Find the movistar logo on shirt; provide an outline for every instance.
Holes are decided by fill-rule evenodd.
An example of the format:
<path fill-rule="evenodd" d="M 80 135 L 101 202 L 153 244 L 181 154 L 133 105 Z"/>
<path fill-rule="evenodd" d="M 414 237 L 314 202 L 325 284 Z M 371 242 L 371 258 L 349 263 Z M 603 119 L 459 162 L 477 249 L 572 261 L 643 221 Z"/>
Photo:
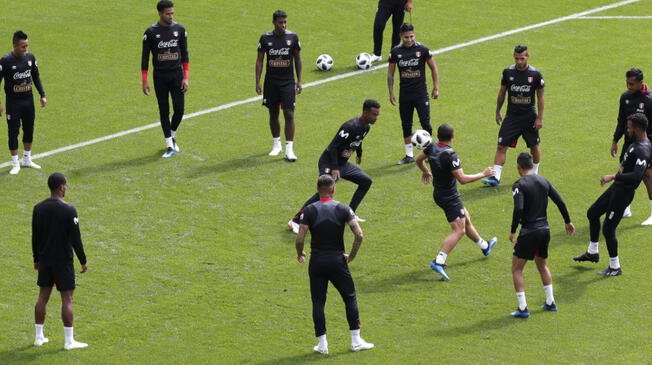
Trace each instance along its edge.
<path fill-rule="evenodd" d="M 460 159 L 456 159 L 458 160 L 452 162 L 452 166 L 455 167 L 459 167 L 461 163 Z"/>
<path fill-rule="evenodd" d="M 78 225 L 78 221 L 79 223 L 78 217 L 74 217 L 73 220 L 75 225 Z"/>
<path fill-rule="evenodd" d="M 515 188 L 512 193 L 513 193 L 513 197 L 514 196 L 518 194 L 519 194 L 519 189 L 517 188 Z"/>
<path fill-rule="evenodd" d="M 350 134 L 349 133 L 344 131 L 345 130 L 341 130 L 339 133 L 340 137 L 345 139 L 349 137 Z"/>
<path fill-rule="evenodd" d="M 647 162 L 646 161 L 641 159 L 637 159 L 636 164 L 636 165 L 645 166 L 647 165 Z"/>

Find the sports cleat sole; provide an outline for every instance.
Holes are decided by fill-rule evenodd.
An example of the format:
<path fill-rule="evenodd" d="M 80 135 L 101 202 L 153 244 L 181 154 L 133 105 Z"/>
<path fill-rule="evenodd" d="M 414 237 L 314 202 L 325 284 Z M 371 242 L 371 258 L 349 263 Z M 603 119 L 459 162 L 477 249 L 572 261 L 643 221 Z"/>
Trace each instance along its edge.
<path fill-rule="evenodd" d="M 550 305 L 549 305 L 545 303 L 540 307 L 543 309 L 547 311 L 553 312 L 557 312 L 558 311 L 557 307 L 555 303 L 553 303 Z"/>
<path fill-rule="evenodd" d="M 598 263 L 599 261 L 599 254 L 591 254 L 587 252 L 584 253 L 584 254 L 573 257 L 573 260 L 577 262 L 589 262 Z"/>
<path fill-rule="evenodd" d="M 510 313 L 511 316 L 516 318 L 520 318 L 524 319 L 529 317 L 530 315 L 529 311 L 527 309 L 524 311 L 520 311 L 522 310 L 518 309 L 515 311 Z"/>
<path fill-rule="evenodd" d="M 328 348 L 321 348 L 318 346 L 314 346 L 313 349 L 316 352 L 321 354 L 328 355 Z"/>
<path fill-rule="evenodd" d="M 450 281 L 450 279 L 446 273 L 445 274 L 444 268 L 442 265 L 438 265 L 433 262 L 430 262 L 429 265 L 431 268 L 433 270 L 441 275 L 446 281 Z"/>
<path fill-rule="evenodd" d="M 500 182 L 498 180 L 492 179 L 481 179 L 481 183 L 482 182 L 486 185 L 493 187 L 497 187 L 500 186 Z"/>
<path fill-rule="evenodd" d="M 497 243 L 498 241 L 497 237 L 494 237 L 489 241 L 487 249 L 483 250 L 482 249 L 484 256 L 489 256 L 492 252 L 492 250 Z"/>
<path fill-rule="evenodd" d="M 621 268 L 615 269 L 611 269 L 609 266 L 608 268 L 604 270 L 597 273 L 599 275 L 608 277 L 613 276 L 618 276 L 622 275 L 622 270 Z"/>

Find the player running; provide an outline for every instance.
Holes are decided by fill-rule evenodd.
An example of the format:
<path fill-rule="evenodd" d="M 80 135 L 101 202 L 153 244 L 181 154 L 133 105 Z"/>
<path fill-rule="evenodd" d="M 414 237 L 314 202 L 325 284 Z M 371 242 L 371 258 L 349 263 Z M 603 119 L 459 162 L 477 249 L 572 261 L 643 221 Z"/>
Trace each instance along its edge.
<path fill-rule="evenodd" d="M 652 95 L 649 91 L 647 86 L 643 81 L 643 71 L 637 68 L 632 68 L 626 72 L 626 80 L 627 90 L 620 96 L 619 110 L 616 127 L 611 148 L 611 156 L 616 158 L 618 149 L 618 142 L 623 135 L 625 135 L 624 141 L 620 156 L 620 162 L 622 162 L 624 155 L 632 141 L 625 132 L 627 117 L 635 113 L 641 113 L 645 114 L 649 121 L 652 120 Z M 648 168 L 643 181 L 646 186 L 651 208 L 651 216 L 640 224 L 644 225 L 652 225 L 652 169 Z M 632 217 L 630 206 L 627 206 L 622 217 Z M 648 138 L 652 137 L 652 126 L 648 124 Z"/>
<path fill-rule="evenodd" d="M 539 131 L 543 126 L 544 100 L 544 81 L 540 72 L 528 63 L 529 55 L 527 46 L 519 45 L 515 47 L 513 56 L 516 63 L 504 69 L 502 74 L 501 85 L 498 95 L 495 119 L 500 128 L 499 132 L 498 145 L 494 160 L 495 175 L 481 181 L 490 186 L 499 186 L 503 167 L 505 163 L 508 147 L 516 147 L 519 136 L 523 137 L 533 156 L 534 167 L 533 172 L 537 175 L 541 156 Z M 505 100 L 506 92 L 509 96 L 507 111 L 504 122 L 501 114 L 501 110 Z M 538 112 L 535 108 L 535 92 Z"/>
<path fill-rule="evenodd" d="M 273 15 L 274 30 L 261 35 L 258 46 L 258 53 L 256 63 L 256 91 L 258 95 L 263 94 L 263 103 L 269 110 L 269 123 L 273 141 L 273 147 L 269 155 L 276 156 L 283 151 L 280 136 L 279 108 L 283 110 L 285 122 L 285 136 L 286 140 L 285 159 L 293 163 L 298 159 L 293 150 L 293 143 L 295 131 L 294 115 L 296 95 L 302 93 L 302 64 L 300 54 L 301 47 L 297 33 L 287 30 L 287 14 L 281 10 L 277 10 Z M 263 89 L 260 84 L 265 54 L 268 56 Z M 294 71 L 296 71 L 296 85 L 294 77 Z"/>
<path fill-rule="evenodd" d="M 144 33 L 143 40 L 141 65 L 142 75 L 142 89 L 145 95 L 150 95 L 150 87 L 148 81 L 149 54 L 152 53 L 152 63 L 154 70 L 154 87 L 158 103 L 161 126 L 164 134 L 166 149 L 161 158 L 169 158 L 181 151 L 176 142 L 176 134 L 184 114 L 184 95 L 189 87 L 189 58 L 187 44 L 187 33 L 184 27 L 179 23 L 174 22 L 174 4 L 170 1 L 162 0 L 157 3 L 157 8 L 159 16 L 159 21 L 148 28 Z M 169 102 L 168 95 L 172 97 L 173 113 L 171 122 L 169 116 Z"/>
<path fill-rule="evenodd" d="M 601 195 L 587 211 L 590 227 L 590 242 L 587 251 L 583 254 L 572 258 L 576 261 L 580 262 L 584 261 L 599 262 L 599 250 L 600 217 L 606 214 L 602 228 L 610 258 L 610 262 L 608 268 L 597 273 L 604 276 L 618 276 L 623 273 L 619 262 L 618 251 L 618 242 L 616 236 L 616 229 L 623 215 L 625 208 L 630 204 L 634 197 L 636 189 L 639 185 L 650 163 L 652 148 L 647 136 L 648 121 L 646 116 L 640 112 L 627 117 L 627 133 L 632 141 L 624 155 L 619 170 L 616 174 L 606 175 L 600 179 L 601 185 L 614 181 L 612 185 Z"/>
<path fill-rule="evenodd" d="M 463 172 L 460 159 L 451 146 L 454 135 L 453 127 L 448 124 L 443 124 L 438 127 L 437 136 L 440 142 L 432 143 L 419 154 L 416 159 L 417 166 L 422 170 L 422 183 L 427 184 L 432 180 L 434 188 L 433 197 L 436 203 L 444 212 L 451 227 L 451 232 L 444 240 L 439 253 L 434 260 L 430 263 L 430 267 L 438 273 L 446 280 L 451 280 L 445 272 L 445 263 L 448 255 L 455 247 L 461 238 L 465 235 L 471 239 L 482 251 L 485 256 L 489 256 L 497 242 L 497 238 L 493 237 L 490 242 L 485 241 L 478 233 L 473 225 L 468 211 L 464 206 L 461 200 L 461 196 L 457 188 L 458 181 L 462 184 L 473 182 L 493 174 L 494 170 L 490 167 L 485 168 L 483 172 L 472 175 L 467 175 Z M 424 164 L 427 158 L 431 170 Z"/>
<path fill-rule="evenodd" d="M 31 150 L 33 139 L 35 116 L 35 110 L 32 89 L 34 84 L 40 95 L 40 106 L 45 108 L 47 101 L 41 81 L 37 62 L 34 55 L 28 52 L 29 43 L 27 34 L 20 30 L 13 33 L 13 51 L 9 53 L 0 59 L 0 73 L 4 82 L 4 86 L 6 97 L 6 115 L 8 127 L 8 144 L 12 160 L 10 174 L 15 176 L 20 170 L 21 166 L 39 169 L 42 168 L 31 160 Z M 22 123 L 23 136 L 22 140 L 24 149 L 23 158 L 19 163 L 18 152 L 18 139 Z M 0 102 L 0 117 L 4 111 Z"/>
<path fill-rule="evenodd" d="M 355 212 L 372 184 L 372 179 L 358 167 L 348 162 L 349 158 L 356 152 L 356 164 L 362 164 L 362 141 L 370 130 L 370 125 L 376 124 L 380 111 L 380 105 L 376 100 L 368 99 L 363 104 L 362 115 L 348 121 L 341 126 L 335 136 L 322 154 L 318 162 L 319 174 L 330 174 L 337 181 L 341 178 L 352 182 L 358 185 L 349 205 L 351 209 Z M 294 233 L 298 233 L 300 216 L 305 207 L 319 200 L 319 194 L 314 194 L 303 206 L 299 212 L 288 222 L 288 226 Z M 356 215 L 356 219 L 360 222 L 366 221 Z"/>
<path fill-rule="evenodd" d="M 556 204 L 563 217 L 567 234 L 572 235 L 576 229 L 572 223 L 566 206 L 558 192 L 546 178 L 536 175 L 533 171 L 534 165 L 532 155 L 527 152 L 522 152 L 517 158 L 518 171 L 521 178 L 513 184 L 512 189 L 514 204 L 513 215 L 509 240 L 515 244 L 512 262 L 512 272 L 514 285 L 519 305 L 516 311 L 511 313 L 513 317 L 526 318 L 530 315 L 528 310 L 524 288 L 523 270 L 528 260 L 534 260 L 540 274 L 546 296 L 546 300 L 542 306 L 543 310 L 558 311 L 554 300 L 552 282 L 552 276 L 547 266 L 548 246 L 550 239 L 550 229 L 547 219 L 548 197 Z M 519 223 L 521 227 L 518 238 L 514 240 Z"/>
<path fill-rule="evenodd" d="M 430 106 L 426 78 L 425 65 L 427 64 L 431 71 L 433 86 L 431 97 L 436 100 L 439 95 L 439 80 L 437 66 L 427 46 L 415 41 L 414 26 L 406 22 L 400 29 L 402 44 L 393 48 L 390 54 L 387 79 L 389 91 L 389 98 L 392 105 L 396 105 L 396 99 L 393 88 L 395 71 L 398 65 L 400 80 L 400 88 L 399 107 L 406 153 L 405 157 L 396 164 L 401 165 L 414 162 L 413 147 L 411 143 L 412 127 L 414 110 L 416 109 L 422 128 L 432 135 L 432 127 L 430 123 Z"/>
<path fill-rule="evenodd" d="M 315 333 L 319 343 L 313 348 L 317 353 L 328 354 L 324 308 L 326 303 L 328 285 L 329 280 L 339 292 L 345 304 L 347 320 L 349 324 L 351 339 L 351 350 L 356 351 L 367 350 L 373 348 L 374 344 L 365 342 L 360 336 L 360 324 L 355 287 L 348 265 L 355 258 L 363 239 L 363 233 L 352 210 L 344 204 L 332 199 L 336 189 L 334 178 L 327 174 L 319 176 L 317 184 L 319 200 L 307 206 L 301 215 L 301 224 L 295 243 L 298 262 L 304 263 L 307 255 L 303 250 L 306 233 L 310 229 L 311 237 L 311 254 L 309 266 L 310 285 Z M 348 255 L 345 252 L 343 235 L 346 225 L 350 227 L 355 237 L 352 247 Z"/>

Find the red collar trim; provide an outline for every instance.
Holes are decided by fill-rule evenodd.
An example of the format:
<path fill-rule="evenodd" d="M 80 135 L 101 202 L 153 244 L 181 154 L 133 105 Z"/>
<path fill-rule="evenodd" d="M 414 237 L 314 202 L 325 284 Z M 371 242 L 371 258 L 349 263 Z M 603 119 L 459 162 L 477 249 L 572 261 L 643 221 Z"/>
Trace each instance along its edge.
<path fill-rule="evenodd" d="M 328 198 L 320 198 L 320 201 L 323 202 L 327 202 L 332 200 L 332 198 L 330 197 L 326 197 Z"/>
<path fill-rule="evenodd" d="M 444 147 L 449 145 L 441 142 L 437 142 L 437 145 L 441 147 Z"/>

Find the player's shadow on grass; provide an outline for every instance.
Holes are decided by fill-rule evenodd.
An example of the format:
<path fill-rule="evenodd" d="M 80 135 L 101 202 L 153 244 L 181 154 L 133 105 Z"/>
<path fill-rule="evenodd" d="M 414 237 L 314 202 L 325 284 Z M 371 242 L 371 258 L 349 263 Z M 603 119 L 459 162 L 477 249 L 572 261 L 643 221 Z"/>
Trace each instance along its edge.
<path fill-rule="evenodd" d="M 394 164 L 387 166 L 378 166 L 367 170 L 363 169 L 372 179 L 392 175 L 403 174 L 409 178 L 413 178 L 418 184 L 421 174 L 415 164 L 411 164 L 398 166 Z"/>
<path fill-rule="evenodd" d="M 468 325 L 464 326 L 433 330 L 433 336 L 440 338 L 466 336 L 464 335 L 473 334 L 484 333 L 525 322 L 521 319 L 513 318 L 507 312 L 499 317 L 483 320 L 478 322 L 474 322 Z"/>
<path fill-rule="evenodd" d="M 257 365 L 274 365 L 297 364 L 305 364 L 314 362 L 331 361 L 337 358 L 344 360 L 350 355 L 355 353 L 349 349 L 345 350 L 335 349 L 334 353 L 332 347 L 328 355 L 324 355 L 313 352 L 298 355 L 275 359 L 272 359 L 260 362 L 256 362 Z M 308 350 L 312 347 L 312 342 L 305 343 Z M 246 364 L 250 362 L 242 362 Z"/>
<path fill-rule="evenodd" d="M 155 162 L 156 161 L 161 160 L 161 152 L 157 151 L 154 154 L 142 156 L 129 160 L 121 160 L 109 162 L 102 164 L 96 164 L 89 166 L 76 169 L 70 170 L 67 175 L 76 176 L 92 175 L 98 173 L 104 173 L 121 169 L 126 169 L 144 166 Z"/>
<path fill-rule="evenodd" d="M 213 165 L 208 166 L 204 165 L 195 169 L 190 175 L 190 177 L 194 178 L 206 175 L 217 174 L 239 170 L 260 168 L 260 166 L 273 163 L 282 163 L 291 164 L 278 156 L 272 157 L 268 156 L 266 152 L 258 154 L 221 161 Z"/>
<path fill-rule="evenodd" d="M 356 278 L 356 288 L 359 293 L 383 293 L 401 291 L 413 290 L 418 286 L 431 285 L 433 281 L 439 280 L 439 275 L 438 275 L 424 265 L 423 268 L 402 273 L 377 280 L 366 280 L 362 277 Z"/>
<path fill-rule="evenodd" d="M 583 264 L 578 263 L 572 267 L 573 271 L 572 272 L 561 275 L 554 276 L 553 279 L 558 288 L 563 288 L 562 296 L 564 302 L 573 303 L 583 296 L 587 289 L 594 283 L 604 280 L 609 278 L 603 276 L 597 275 L 597 272 L 604 268 L 600 265 L 599 270 L 596 265 L 590 264 L 592 266 L 578 266 Z M 580 279 L 586 278 L 586 280 L 582 280 Z"/>
<path fill-rule="evenodd" d="M 51 344 L 47 344 L 42 347 L 38 348 L 30 344 L 31 345 L 25 345 L 21 347 L 0 352 L 0 364 L 23 364 L 39 362 L 40 358 L 44 356 L 51 355 L 64 351 L 63 347 Z"/>

